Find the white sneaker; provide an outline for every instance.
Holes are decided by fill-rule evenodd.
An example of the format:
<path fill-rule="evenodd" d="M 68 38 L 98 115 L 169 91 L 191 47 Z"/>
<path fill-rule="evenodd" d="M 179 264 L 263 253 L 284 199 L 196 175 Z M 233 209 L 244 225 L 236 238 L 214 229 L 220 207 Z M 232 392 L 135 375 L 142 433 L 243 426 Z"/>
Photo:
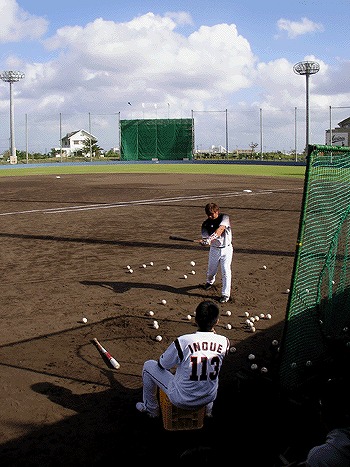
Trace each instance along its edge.
<path fill-rule="evenodd" d="M 151 418 L 155 418 L 159 416 L 159 410 L 154 412 L 149 412 L 146 407 L 144 403 L 143 402 L 139 402 L 136 404 L 136 408 L 139 412 L 146 413 Z"/>
<path fill-rule="evenodd" d="M 227 303 L 229 301 L 230 297 L 223 295 L 220 299 L 220 303 Z"/>

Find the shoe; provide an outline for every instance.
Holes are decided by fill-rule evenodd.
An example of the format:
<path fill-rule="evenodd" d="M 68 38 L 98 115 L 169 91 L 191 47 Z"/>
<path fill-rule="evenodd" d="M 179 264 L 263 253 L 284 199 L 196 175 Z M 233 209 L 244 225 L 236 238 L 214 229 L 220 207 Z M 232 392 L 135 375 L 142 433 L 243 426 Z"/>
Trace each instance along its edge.
<path fill-rule="evenodd" d="M 159 411 L 153 412 L 149 412 L 146 407 L 144 403 L 143 402 L 139 402 L 136 404 L 136 408 L 139 412 L 146 413 L 151 418 L 155 418 L 159 416 Z"/>
<path fill-rule="evenodd" d="M 205 290 L 209 290 L 212 286 L 212 284 L 208 283 L 206 283 L 204 287 Z"/>
<path fill-rule="evenodd" d="M 230 297 L 223 295 L 220 299 L 220 303 L 227 303 L 229 301 Z"/>

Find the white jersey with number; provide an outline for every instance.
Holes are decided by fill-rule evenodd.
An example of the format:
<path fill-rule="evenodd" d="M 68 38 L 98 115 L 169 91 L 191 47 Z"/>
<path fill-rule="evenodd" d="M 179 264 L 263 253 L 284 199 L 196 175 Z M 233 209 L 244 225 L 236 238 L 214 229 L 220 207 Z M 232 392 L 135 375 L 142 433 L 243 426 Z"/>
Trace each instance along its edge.
<path fill-rule="evenodd" d="M 199 331 L 178 337 L 164 352 L 159 359 L 159 364 L 164 368 L 169 370 L 176 367 L 175 374 L 168 389 L 168 395 L 172 403 L 181 408 L 193 407 L 195 405 L 205 405 L 215 400 L 218 388 L 219 374 L 222 364 L 224 358 L 228 352 L 230 344 L 229 340 L 224 336 L 211 332 L 206 332 Z"/>

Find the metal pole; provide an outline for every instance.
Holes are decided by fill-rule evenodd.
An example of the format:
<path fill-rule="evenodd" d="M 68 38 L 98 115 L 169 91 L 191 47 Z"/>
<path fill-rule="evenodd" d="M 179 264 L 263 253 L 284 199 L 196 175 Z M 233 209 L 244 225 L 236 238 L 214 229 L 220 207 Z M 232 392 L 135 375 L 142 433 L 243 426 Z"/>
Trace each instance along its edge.
<path fill-rule="evenodd" d="M 297 163 L 297 107 L 295 107 L 294 125 L 295 131 L 294 145 L 295 149 L 295 160 Z"/>
<path fill-rule="evenodd" d="M 330 118 L 330 129 L 329 129 L 330 143 L 328 144 L 332 145 L 332 113 L 331 106 L 329 106 Z"/>
<path fill-rule="evenodd" d="M 309 138 L 309 75 L 307 72 L 306 77 L 306 154 L 308 154 Z"/>
<path fill-rule="evenodd" d="M 26 136 L 26 162 L 28 165 L 28 117 L 26 113 L 25 116 L 25 120 Z"/>
<path fill-rule="evenodd" d="M 89 135 L 90 151 L 90 161 L 92 161 L 92 147 L 91 130 L 91 115 L 89 111 Z"/>
<path fill-rule="evenodd" d="M 262 108 L 260 108 L 260 151 L 261 161 L 263 158 L 263 135 L 262 114 Z"/>
<path fill-rule="evenodd" d="M 225 120 L 226 126 L 226 155 L 228 159 L 229 148 L 228 150 L 228 143 L 229 145 L 228 140 L 228 116 L 227 109 L 225 110 L 226 116 Z"/>
<path fill-rule="evenodd" d="M 60 141 L 60 160 L 62 163 L 62 116 L 60 112 L 59 117 L 59 125 Z"/>

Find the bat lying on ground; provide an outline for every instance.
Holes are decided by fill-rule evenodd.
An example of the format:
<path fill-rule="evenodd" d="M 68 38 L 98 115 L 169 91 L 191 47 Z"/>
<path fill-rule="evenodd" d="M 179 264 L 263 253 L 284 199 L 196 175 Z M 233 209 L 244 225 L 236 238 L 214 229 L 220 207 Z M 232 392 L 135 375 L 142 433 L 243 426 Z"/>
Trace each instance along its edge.
<path fill-rule="evenodd" d="M 93 338 L 93 342 L 101 353 L 107 358 L 110 363 L 115 369 L 119 369 L 120 368 L 120 364 L 118 363 L 116 359 L 113 358 L 110 354 L 100 343 L 97 339 L 98 338 Z"/>
<path fill-rule="evenodd" d="M 191 239 L 186 237 L 171 235 L 170 234 L 169 239 L 188 242 L 200 243 L 201 240 L 193 239 Z"/>

